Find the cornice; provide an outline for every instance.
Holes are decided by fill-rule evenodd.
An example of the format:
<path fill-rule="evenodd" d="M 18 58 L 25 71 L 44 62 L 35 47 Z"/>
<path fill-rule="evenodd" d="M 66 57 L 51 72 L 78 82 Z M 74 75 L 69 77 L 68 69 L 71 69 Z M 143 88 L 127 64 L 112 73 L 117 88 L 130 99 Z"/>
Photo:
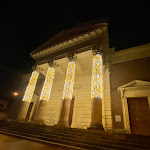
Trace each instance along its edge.
<path fill-rule="evenodd" d="M 102 27 L 97 29 L 86 33 L 75 37 L 63 42 L 59 43 L 56 45 L 50 47 L 39 52 L 35 54 L 31 54 L 31 56 L 33 59 L 37 59 L 44 56 L 51 54 L 57 51 L 60 51 L 62 49 L 69 48 L 67 47 L 73 46 L 77 44 L 82 43 L 84 40 L 84 42 L 88 40 L 90 40 L 102 34 L 103 31 L 106 31 L 106 27 Z"/>
<path fill-rule="evenodd" d="M 148 57 L 150 57 L 150 43 L 147 44 L 138 46 L 122 50 L 118 51 L 116 51 L 112 57 L 111 62 L 111 64 L 114 64 L 123 62 L 137 59 Z"/>
<path fill-rule="evenodd" d="M 142 88 L 146 89 L 150 89 L 150 82 L 146 81 L 139 80 L 136 80 L 132 81 L 119 87 L 118 86 L 118 91 L 131 90 L 140 89 L 144 89 Z"/>

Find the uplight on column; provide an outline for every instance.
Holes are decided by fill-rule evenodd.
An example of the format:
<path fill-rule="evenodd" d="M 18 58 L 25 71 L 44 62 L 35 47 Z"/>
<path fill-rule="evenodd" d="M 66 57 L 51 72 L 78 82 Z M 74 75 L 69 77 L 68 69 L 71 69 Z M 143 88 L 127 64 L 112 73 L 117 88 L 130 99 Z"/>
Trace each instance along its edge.
<path fill-rule="evenodd" d="M 91 97 L 94 98 L 102 98 L 102 88 L 103 90 L 102 83 L 102 76 L 103 78 L 102 71 L 102 56 L 99 54 L 97 54 L 93 56 L 93 60 L 92 71 L 92 75 L 91 90 Z"/>
<path fill-rule="evenodd" d="M 35 88 L 39 74 L 39 72 L 35 71 L 33 71 L 31 76 L 27 87 L 22 101 L 26 101 L 31 102 L 31 101 Z"/>
<path fill-rule="evenodd" d="M 73 89 L 74 82 L 75 70 L 75 62 L 74 61 L 70 61 L 68 64 L 68 66 L 66 76 L 64 87 L 63 94 L 63 99 L 70 99 L 71 100 L 72 99 Z"/>
<path fill-rule="evenodd" d="M 55 71 L 56 70 L 52 67 L 49 67 L 47 72 L 46 76 L 42 90 L 40 98 L 40 100 L 44 100 L 48 101 L 50 97 L 52 87 Z"/>

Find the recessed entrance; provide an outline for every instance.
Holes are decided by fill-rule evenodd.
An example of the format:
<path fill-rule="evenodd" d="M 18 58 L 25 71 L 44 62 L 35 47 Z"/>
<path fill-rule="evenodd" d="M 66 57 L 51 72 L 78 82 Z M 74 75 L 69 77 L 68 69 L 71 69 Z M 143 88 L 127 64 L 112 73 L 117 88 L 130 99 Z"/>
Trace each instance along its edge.
<path fill-rule="evenodd" d="M 129 115 L 130 125 L 131 133 L 133 134 L 146 135 L 150 135 L 150 110 L 148 100 L 148 98 L 138 97 L 134 98 L 129 98 L 127 99 L 128 105 Z"/>
<path fill-rule="evenodd" d="M 30 102 L 30 103 L 27 113 L 25 120 L 26 123 L 28 120 L 29 120 L 33 106 L 34 102 Z"/>
<path fill-rule="evenodd" d="M 71 126 L 72 122 L 73 112 L 74 106 L 74 102 L 75 98 L 72 98 L 70 106 L 69 118 L 68 123 L 69 121 L 69 126 Z"/>

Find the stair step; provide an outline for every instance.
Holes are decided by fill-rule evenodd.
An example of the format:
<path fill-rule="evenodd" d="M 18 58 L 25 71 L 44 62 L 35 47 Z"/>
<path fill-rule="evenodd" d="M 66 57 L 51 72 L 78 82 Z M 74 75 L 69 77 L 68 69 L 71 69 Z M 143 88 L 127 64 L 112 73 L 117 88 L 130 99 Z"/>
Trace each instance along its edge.
<path fill-rule="evenodd" d="M 99 133 L 98 137 L 97 135 L 91 135 L 90 133 L 90 135 L 86 133 L 85 135 L 83 133 L 77 132 L 72 132 L 74 131 L 70 132 L 66 132 L 62 131 L 64 132 L 56 131 L 58 132 L 54 131 L 42 131 L 38 129 L 34 130 L 36 129 L 32 130 L 30 127 L 28 130 L 28 131 L 35 132 L 41 132 L 47 134 L 52 133 L 50 134 L 61 135 L 65 135 L 70 137 L 75 136 L 76 136 L 76 138 L 80 137 L 80 138 L 84 137 L 86 138 L 90 137 L 88 138 L 96 140 L 101 140 L 101 141 L 103 140 L 112 141 L 112 139 L 113 138 L 109 138 L 113 135 L 109 134 L 105 135 L 107 137 L 105 138 L 101 135 Z M 123 143 L 125 142 L 126 143 L 128 141 L 128 143 L 133 144 L 135 141 L 126 140 L 122 139 L 124 140 L 120 139 L 122 140 L 118 140 Z M 142 144 L 149 144 L 149 140 L 147 141 L 141 141 L 140 139 L 140 146 L 142 142 Z M 26 128 L 22 128 L 24 129 L 20 129 L 22 130 L 26 130 Z M 113 140 L 114 141 L 118 142 L 117 141 L 117 140 Z M 88 135 L 88 136 L 84 136 L 86 135 Z M 136 144 L 139 145 L 139 143 Z"/>
<path fill-rule="evenodd" d="M 81 143 L 73 142 L 62 140 L 58 140 L 50 139 L 50 138 L 46 140 L 46 139 L 37 138 L 36 136 L 36 138 L 33 136 L 27 136 L 29 135 L 25 136 L 23 133 L 23 135 L 10 132 L 2 132 L 0 131 L 2 133 L 8 135 L 14 136 L 19 138 L 23 138 L 37 142 L 39 142 L 47 144 L 51 144 L 60 145 L 73 148 L 78 149 L 91 150 L 95 149 L 93 150 L 115 150 L 115 149 L 103 147 L 95 146 Z"/>
<path fill-rule="evenodd" d="M 7 134 L 14 134 L 18 136 L 25 136 L 25 138 L 31 138 L 35 140 L 40 141 L 41 140 L 47 142 L 51 142 L 60 145 L 62 144 L 80 148 L 81 149 L 92 149 L 96 150 L 101 149 L 115 149 L 128 150 L 132 149 L 133 150 L 150 149 L 150 137 L 146 136 L 142 136 L 117 134 L 112 134 L 105 132 L 100 131 L 96 131 L 80 129 L 66 128 L 62 128 L 55 126 L 54 127 L 50 126 L 33 124 L 27 123 L 7 122 L 0 122 L 0 130 L 1 132 L 5 132 Z"/>
<path fill-rule="evenodd" d="M 25 135 L 30 137 L 39 138 L 46 140 L 50 140 L 54 142 L 54 141 L 56 142 L 63 139 L 63 140 L 73 142 L 73 141 L 78 142 L 76 143 L 82 142 L 82 144 L 86 144 L 87 143 L 91 145 L 96 146 L 111 148 L 118 149 L 130 149 L 132 148 L 134 150 L 135 148 L 135 150 L 143 148 L 145 149 L 149 149 L 149 147 L 143 146 L 145 147 L 138 148 L 132 147 L 134 146 L 130 147 L 129 145 L 124 146 L 120 144 L 121 145 L 115 145 L 114 143 L 112 144 L 108 143 L 98 142 L 92 141 L 92 142 L 89 140 L 84 140 L 73 138 L 71 140 L 70 136 L 68 139 L 68 137 L 60 136 L 51 135 L 47 136 L 44 135 L 44 136 L 40 134 L 28 133 L 29 132 L 25 133 L 21 131 L 14 131 L 12 132 L 20 135 Z M 10 130 L 5 130 L 11 132 L 13 131 Z"/>

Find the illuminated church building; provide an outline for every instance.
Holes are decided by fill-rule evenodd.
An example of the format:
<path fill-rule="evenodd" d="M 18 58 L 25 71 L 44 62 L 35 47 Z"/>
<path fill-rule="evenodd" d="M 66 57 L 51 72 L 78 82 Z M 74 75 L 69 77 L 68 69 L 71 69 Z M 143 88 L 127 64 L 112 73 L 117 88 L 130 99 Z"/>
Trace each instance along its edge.
<path fill-rule="evenodd" d="M 108 22 L 100 22 L 100 23 L 82 26 L 71 29 L 63 30 L 37 49 L 33 51 L 30 55 L 36 62 L 32 73 L 24 75 L 22 84 L 19 92 L 23 94 L 20 100 L 20 108 L 18 112 L 17 119 L 19 121 L 24 121 L 42 123 L 51 126 L 69 127 L 73 128 L 92 129 L 103 130 L 124 133 L 133 133 L 137 134 L 150 135 L 150 68 L 150 44 L 142 45 L 118 51 L 109 47 L 108 26 Z"/>

